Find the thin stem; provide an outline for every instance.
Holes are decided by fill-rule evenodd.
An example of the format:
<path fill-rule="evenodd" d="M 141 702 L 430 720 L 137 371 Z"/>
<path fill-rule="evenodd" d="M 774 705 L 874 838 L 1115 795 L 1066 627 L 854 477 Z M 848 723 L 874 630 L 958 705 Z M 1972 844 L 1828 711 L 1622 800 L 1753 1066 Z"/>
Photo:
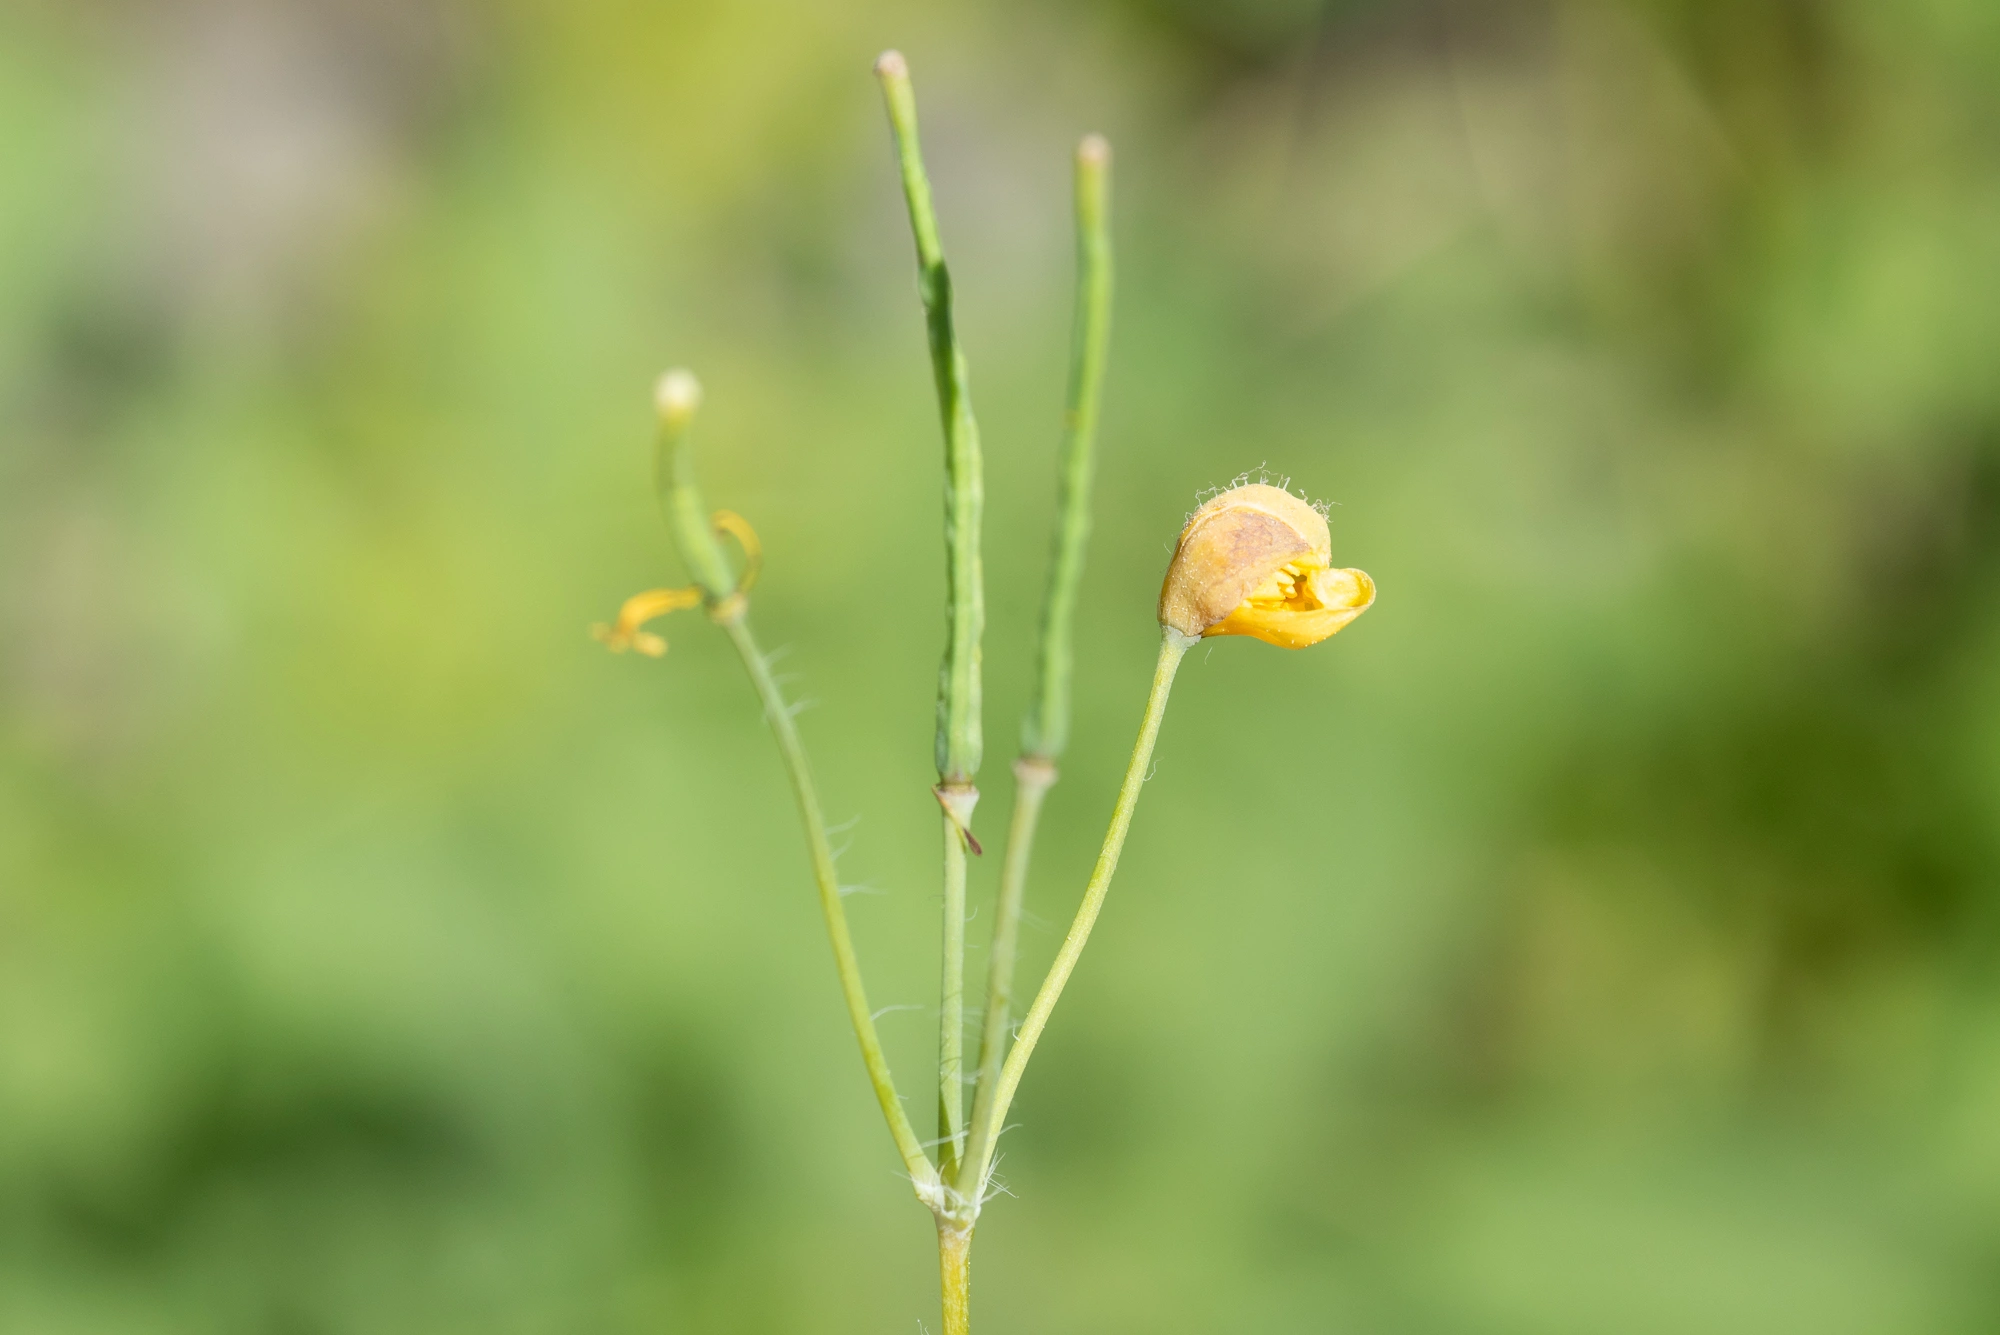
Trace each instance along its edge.
<path fill-rule="evenodd" d="M 805 750 L 786 702 L 765 657 L 758 649 L 744 616 L 722 623 L 752 679 L 784 759 L 808 841 L 814 875 L 846 1006 L 874 1091 L 909 1176 L 928 1203 L 936 1175 L 900 1101 L 875 1027 L 841 898 L 833 855 Z"/>
<path fill-rule="evenodd" d="M 971 1231 L 948 1223 L 941 1216 L 938 1222 L 942 1300 L 942 1335 L 969 1335 L 970 1261 Z"/>
<path fill-rule="evenodd" d="M 964 970 L 966 911 L 966 847 L 956 823 L 948 817 L 943 824 L 944 874 L 939 1059 L 939 1171 L 947 1184 L 955 1179 L 964 1148 L 963 1065 Z"/>
<path fill-rule="evenodd" d="M 980 1066 L 971 1119 L 972 1136 L 957 1177 L 957 1189 L 976 1212 L 980 1183 L 976 1180 L 997 1130 L 992 1126 L 991 1115 L 1012 1016 L 1013 988 L 1021 917 L 1030 856 L 1039 814 L 1049 788 L 1056 782 L 1057 770 L 1045 760 L 1024 758 L 1015 763 L 1016 797 L 1003 864 L 1001 889 L 996 904 L 996 921 L 988 964 L 988 988 L 980 1050 Z"/>
<path fill-rule="evenodd" d="M 697 484 L 688 430 L 700 402 L 700 386 L 692 374 L 680 369 L 663 376 L 655 393 L 660 425 L 656 454 L 656 480 L 668 525 L 676 545 L 701 590 L 711 618 L 727 632 L 751 678 L 780 749 L 806 833 L 812 866 L 847 1008 L 873 1089 L 910 1178 L 927 1205 L 942 1196 L 939 1180 L 900 1101 L 874 1023 L 842 903 L 832 851 L 804 747 L 780 689 L 746 622 L 746 604 L 732 567 L 716 538 L 713 522 Z"/>
<path fill-rule="evenodd" d="M 1047 975 L 1022 1022 L 1018 1036 L 1003 1065 L 992 1108 L 982 1132 L 985 1156 L 972 1179 L 982 1197 L 990 1170 L 994 1143 L 1028 1062 L 1054 1008 L 1086 944 L 1110 886 L 1148 770 L 1175 673 L 1187 649 L 1199 641 L 1163 625 L 1161 646 L 1137 742 L 1122 782 L 1110 824 L 1079 909 Z"/>

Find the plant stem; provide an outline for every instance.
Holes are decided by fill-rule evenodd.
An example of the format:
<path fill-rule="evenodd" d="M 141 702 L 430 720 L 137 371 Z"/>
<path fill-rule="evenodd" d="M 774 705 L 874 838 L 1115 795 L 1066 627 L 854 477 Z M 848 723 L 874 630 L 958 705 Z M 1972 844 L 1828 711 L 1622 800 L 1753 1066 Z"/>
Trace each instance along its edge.
<path fill-rule="evenodd" d="M 1086 944 L 1107 893 L 1146 777 L 1176 671 L 1188 648 L 1199 641 L 1163 625 L 1161 645 L 1138 739 L 1123 779 L 1109 827 L 1079 909 L 1049 971 L 1022 1022 L 1018 1036 L 1005 1061 L 987 1121 L 981 1129 L 984 1159 L 974 1164 L 975 1175 L 969 1180 L 982 1197 L 990 1174 L 993 1144 L 1026 1066 L 1054 1008 Z"/>
<path fill-rule="evenodd" d="M 901 1104 L 876 1030 L 844 910 L 832 852 L 807 757 L 789 708 L 763 654 L 759 651 L 744 616 L 722 623 L 751 677 L 783 757 L 808 840 L 813 870 L 848 1013 L 875 1093 L 908 1174 L 926 1202 L 937 1176 Z"/>
<path fill-rule="evenodd" d="M 941 1216 L 938 1225 L 942 1299 L 942 1335 L 969 1335 L 970 1263 L 971 1230 L 947 1222 Z"/>
<path fill-rule="evenodd" d="M 963 1097 L 963 1020 L 966 905 L 966 847 L 956 823 L 948 816 L 943 825 L 944 891 L 942 917 L 939 1064 L 939 1171 L 944 1183 L 954 1182 L 964 1148 Z"/>
<path fill-rule="evenodd" d="M 1069 728 L 1073 612 L 1089 529 L 1093 451 L 1109 337 L 1113 284 L 1108 198 L 1110 149 L 1103 137 L 1090 134 L 1079 143 L 1075 156 L 1075 201 L 1077 280 L 1072 326 L 1071 361 L 1059 471 L 1058 511 L 1048 583 L 1043 605 L 1033 692 L 1022 728 L 1023 755 L 1015 764 L 1016 798 L 1005 854 L 988 967 L 988 987 L 969 1143 L 955 1185 L 976 1212 L 991 1141 L 1000 1131 L 990 1118 L 1006 1049 L 1020 917 L 1040 809 L 1058 774 L 1054 763 L 1066 746 Z"/>
<path fill-rule="evenodd" d="M 957 1175 L 956 1188 L 975 1212 L 980 1200 L 979 1172 L 998 1130 L 990 1121 L 1010 1023 L 1019 932 L 1030 855 L 1039 813 L 1049 788 L 1057 781 L 1057 770 L 1045 760 L 1025 757 L 1015 763 L 1016 797 L 1003 864 L 1001 889 L 996 904 L 996 920 L 988 964 L 988 988 L 980 1051 L 980 1068 L 971 1117 L 971 1137 Z"/>
<path fill-rule="evenodd" d="M 844 911 L 832 852 L 808 760 L 791 712 L 748 626 L 744 599 L 731 564 L 716 538 L 710 515 L 697 484 L 687 432 L 701 399 L 698 382 L 686 371 L 672 371 L 662 378 L 657 394 L 660 427 L 656 449 L 656 482 L 671 535 L 701 590 L 711 619 L 727 633 L 751 678 L 783 758 L 806 834 L 814 876 L 844 998 L 868 1074 L 899 1154 L 920 1198 L 929 1203 L 942 1196 L 939 1180 L 900 1102 L 875 1026 Z"/>

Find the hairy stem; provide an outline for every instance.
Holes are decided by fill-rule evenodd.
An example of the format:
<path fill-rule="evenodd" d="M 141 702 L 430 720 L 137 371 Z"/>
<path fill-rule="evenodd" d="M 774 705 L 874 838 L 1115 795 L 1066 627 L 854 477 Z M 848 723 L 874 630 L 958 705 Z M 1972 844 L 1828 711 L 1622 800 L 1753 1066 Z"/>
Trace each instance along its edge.
<path fill-rule="evenodd" d="M 937 1177 L 900 1101 L 876 1029 L 841 898 L 835 864 L 808 760 L 793 718 L 765 657 L 758 649 L 744 616 L 722 624 L 749 672 L 782 755 L 807 837 L 814 875 L 845 1002 L 873 1089 L 905 1166 L 921 1197 L 928 1197 Z"/>
<path fill-rule="evenodd" d="M 750 676 L 784 761 L 807 839 L 812 867 L 846 1005 L 872 1086 L 905 1167 L 920 1197 L 928 1203 L 940 1195 L 937 1175 L 899 1099 L 874 1023 L 841 899 L 834 860 L 805 750 L 780 688 L 746 621 L 746 603 L 730 563 L 717 540 L 710 516 L 696 481 L 688 429 L 700 401 L 699 385 L 688 372 L 675 371 L 662 378 L 657 395 L 660 425 L 656 457 L 656 478 L 669 529 L 702 594 L 710 616 L 728 634 Z"/>

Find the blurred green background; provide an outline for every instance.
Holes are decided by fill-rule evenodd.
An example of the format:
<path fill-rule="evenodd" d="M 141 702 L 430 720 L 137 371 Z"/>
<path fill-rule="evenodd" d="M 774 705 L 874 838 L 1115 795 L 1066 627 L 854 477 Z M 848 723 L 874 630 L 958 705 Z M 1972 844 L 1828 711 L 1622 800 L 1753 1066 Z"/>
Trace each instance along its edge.
<path fill-rule="evenodd" d="M 907 237 L 870 62 L 885 45 L 910 53 L 988 449 L 988 841 L 1001 829 L 1044 558 L 1069 317 L 1068 149 L 1090 128 L 1116 144 L 1120 298 L 1080 642 L 1079 720 L 1030 890 L 1029 970 L 1050 956 L 1100 836 L 1150 673 L 1156 581 L 1197 491 L 1259 466 L 1333 502 L 1334 556 L 1379 580 L 1379 605 L 1336 641 L 1302 654 L 1231 640 L 1189 660 L 1108 913 L 1025 1084 L 975 1261 L 980 1329 L 1000 1332 L 1367 1332 L 1371 1335 L 1976 1332 L 2000 1328 L 2000 15 L 1992 0 L 1092 0 L 1088 3 L 10 0 L 0 7 L 0 1330 L 28 1333 L 910 1332 L 937 1319 L 930 1222 L 908 1196 L 854 1054 L 777 758 L 728 646 L 696 616 L 675 618 L 665 661 L 608 655 L 584 633 L 631 592 L 679 577 L 649 494 L 651 380 L 684 362 L 708 385 L 699 441 L 710 500 L 748 515 L 769 549 L 754 616 L 787 660 L 844 855 L 859 943 L 904 1089 L 921 1092 L 934 1038 L 937 810 L 927 790 L 941 607 L 938 441 Z"/>

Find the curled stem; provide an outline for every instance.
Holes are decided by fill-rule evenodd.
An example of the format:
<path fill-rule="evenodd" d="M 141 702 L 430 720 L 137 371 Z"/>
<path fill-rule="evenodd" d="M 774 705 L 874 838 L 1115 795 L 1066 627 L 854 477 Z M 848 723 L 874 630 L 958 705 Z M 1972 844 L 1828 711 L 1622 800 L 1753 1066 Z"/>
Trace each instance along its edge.
<path fill-rule="evenodd" d="M 845 1002 L 870 1080 L 907 1173 L 927 1205 L 941 1195 L 937 1175 L 901 1104 L 873 1019 L 840 893 L 833 855 L 804 746 L 782 692 L 752 634 L 739 580 L 719 542 L 696 481 L 686 433 L 700 399 L 694 376 L 678 370 L 662 379 L 658 399 L 661 426 L 656 457 L 659 489 L 670 531 L 702 594 L 711 618 L 728 634 L 750 676 L 783 759 L 806 834 L 812 868 Z"/>
<path fill-rule="evenodd" d="M 1021 1023 L 1019 1034 L 1005 1059 L 986 1121 L 978 1130 L 983 1147 L 982 1158 L 969 1164 L 973 1176 L 961 1179 L 976 1188 L 970 1199 L 983 1197 L 990 1175 L 994 1144 L 1028 1062 L 1056 1004 L 1083 951 L 1110 887 L 1150 763 L 1176 671 L 1188 648 L 1200 641 L 1163 625 L 1161 646 L 1136 745 L 1121 784 L 1111 821 L 1078 910 L 1053 963 Z"/>

